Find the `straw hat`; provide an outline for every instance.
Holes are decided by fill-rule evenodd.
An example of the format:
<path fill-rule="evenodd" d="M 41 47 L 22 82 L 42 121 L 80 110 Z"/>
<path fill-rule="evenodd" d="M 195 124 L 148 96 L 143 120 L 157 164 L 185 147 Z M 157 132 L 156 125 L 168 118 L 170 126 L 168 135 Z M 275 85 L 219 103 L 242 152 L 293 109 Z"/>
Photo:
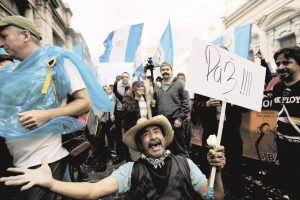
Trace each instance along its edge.
<path fill-rule="evenodd" d="M 142 118 L 138 120 L 136 125 L 126 132 L 124 138 L 123 137 L 123 142 L 130 148 L 136 151 L 140 151 L 137 146 L 136 144 L 136 140 L 135 138 L 137 133 L 138 133 L 142 130 L 148 126 L 155 125 L 156 125 L 162 128 L 162 132 L 164 136 L 166 144 L 167 147 L 172 141 L 174 136 L 174 135 L 172 127 L 169 121 L 166 117 L 162 115 L 159 115 L 149 119 Z"/>

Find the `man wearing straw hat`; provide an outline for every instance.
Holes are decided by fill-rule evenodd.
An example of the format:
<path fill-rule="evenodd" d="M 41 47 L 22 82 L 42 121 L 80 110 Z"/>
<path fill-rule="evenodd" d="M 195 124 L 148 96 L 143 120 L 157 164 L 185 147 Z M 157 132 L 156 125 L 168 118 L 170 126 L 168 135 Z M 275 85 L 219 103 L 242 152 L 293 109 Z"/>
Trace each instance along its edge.
<path fill-rule="evenodd" d="M 22 173 L 22 175 L 1 178 L 0 181 L 8 185 L 23 185 L 21 189 L 25 190 L 35 185 L 47 188 L 54 192 L 76 199 L 95 199 L 115 193 L 121 193 L 129 191 L 132 199 L 194 199 L 196 192 L 203 197 L 208 189 L 208 181 L 205 176 L 191 160 L 181 156 L 175 156 L 165 148 L 173 141 L 173 132 L 171 124 L 166 117 L 159 115 L 149 119 L 140 119 L 135 126 L 130 129 L 125 135 L 123 142 L 130 148 L 142 152 L 141 158 L 135 162 L 128 162 L 115 171 L 108 177 L 95 183 L 69 183 L 56 180 L 52 177 L 50 169 L 45 158 L 41 167 L 37 169 L 31 169 L 13 168 L 8 170 L 12 172 Z M 216 180 L 214 186 L 214 191 L 215 199 L 223 199 L 223 185 L 220 170 L 225 164 L 224 147 L 220 146 L 212 149 L 207 156 L 209 163 L 217 168 Z"/>

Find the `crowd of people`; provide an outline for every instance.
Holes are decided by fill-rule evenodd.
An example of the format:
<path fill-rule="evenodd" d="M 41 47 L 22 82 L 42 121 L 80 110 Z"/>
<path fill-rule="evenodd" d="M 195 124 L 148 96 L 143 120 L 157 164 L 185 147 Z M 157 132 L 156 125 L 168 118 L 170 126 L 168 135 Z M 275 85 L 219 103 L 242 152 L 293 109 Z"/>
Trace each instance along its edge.
<path fill-rule="evenodd" d="M 95 199 L 112 194 L 128 192 L 131 199 L 194 199 L 214 195 L 214 199 L 224 199 L 223 171 L 228 176 L 234 191 L 238 194 L 241 190 L 243 145 L 240 130 L 242 114 L 248 110 L 235 105 L 229 104 L 226 109 L 221 145 L 213 148 L 206 142 L 210 134 L 217 134 L 222 101 L 198 94 L 190 95 L 185 88 L 186 76 L 181 72 L 174 77 L 173 66 L 164 61 L 160 66 L 161 75 L 153 83 L 147 78 L 130 82 L 130 74 L 124 71 L 111 85 L 103 86 L 107 99 L 111 104 L 111 111 L 98 109 L 94 99 L 98 94 L 92 93 L 91 85 L 100 85 L 95 82 L 88 82 L 85 74 L 66 55 L 65 51 L 53 46 L 40 46 L 41 35 L 37 27 L 29 20 L 20 16 L 8 16 L 0 20 L 0 46 L 6 50 L 7 54 L 0 55 L 0 77 L 1 81 L 0 114 L 0 143 L 1 159 L 0 180 L 1 198 L 8 195 L 7 199 L 25 200 L 52 199 Z M 261 65 L 267 68 L 265 87 L 273 91 L 273 95 L 267 97 L 273 99 L 274 109 L 278 110 L 278 123 L 276 140 L 279 164 L 284 182 L 285 189 L 292 200 L 300 199 L 299 186 L 292 181 L 300 179 L 299 164 L 296 159 L 299 152 L 300 130 L 300 100 L 300 47 L 279 49 L 273 56 L 277 67 L 277 77 L 272 77 L 267 64 L 260 51 L 257 55 L 261 60 Z M 91 158 L 95 160 L 98 171 L 105 171 L 108 160 L 112 160 L 113 164 L 124 163 L 109 176 L 95 183 L 79 182 L 66 182 L 68 159 L 68 152 L 62 145 L 62 133 L 67 131 L 61 129 L 69 118 L 62 120 L 64 116 L 76 117 L 91 110 L 98 110 L 97 117 L 101 125 L 100 134 L 93 138 Z M 196 148 L 191 145 L 192 129 L 199 126 L 203 127 L 202 145 Z M 212 166 L 216 167 L 216 175 L 212 195 L 209 186 L 209 174 Z M 261 135 L 257 141 L 256 151 L 259 151 L 257 147 L 268 124 L 262 124 L 260 128 Z M 71 127 L 69 132 L 76 129 L 76 122 L 70 121 Z M 14 92 L 22 96 L 18 101 L 14 99 Z M 72 101 L 67 102 L 68 95 L 72 97 Z M 37 85 L 34 87 L 27 87 L 31 84 Z M 15 134 L 22 133 L 22 138 Z M 21 75 L 26 78 L 18 79 Z"/>

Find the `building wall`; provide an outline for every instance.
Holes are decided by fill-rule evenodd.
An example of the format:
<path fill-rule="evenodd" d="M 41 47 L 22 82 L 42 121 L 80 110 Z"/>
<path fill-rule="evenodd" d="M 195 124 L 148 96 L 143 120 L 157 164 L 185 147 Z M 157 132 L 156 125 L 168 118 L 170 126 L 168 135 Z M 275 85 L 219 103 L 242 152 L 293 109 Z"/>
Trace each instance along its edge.
<path fill-rule="evenodd" d="M 227 0 L 225 6 L 227 11 L 223 21 L 226 29 L 247 23 L 252 23 L 251 51 L 255 53 L 259 50 L 261 51 L 268 61 L 273 61 L 273 54 L 279 49 L 286 46 L 296 45 L 300 46 L 300 0 L 246 0 L 241 1 L 233 0 Z M 235 3 L 235 9 L 233 9 L 229 12 L 230 8 Z"/>
<path fill-rule="evenodd" d="M 39 29 L 41 33 L 43 38 L 41 42 L 42 45 L 53 44 L 69 50 L 71 50 L 78 42 L 82 42 L 84 47 L 84 51 L 85 59 L 91 66 L 92 64 L 91 59 L 88 47 L 85 42 L 81 34 L 74 31 L 71 26 L 71 22 L 72 12 L 68 5 L 62 2 L 62 0 L 1 0 L 0 5 L 0 18 L 5 16 L 12 15 L 21 15 L 29 19 L 35 23 Z"/>

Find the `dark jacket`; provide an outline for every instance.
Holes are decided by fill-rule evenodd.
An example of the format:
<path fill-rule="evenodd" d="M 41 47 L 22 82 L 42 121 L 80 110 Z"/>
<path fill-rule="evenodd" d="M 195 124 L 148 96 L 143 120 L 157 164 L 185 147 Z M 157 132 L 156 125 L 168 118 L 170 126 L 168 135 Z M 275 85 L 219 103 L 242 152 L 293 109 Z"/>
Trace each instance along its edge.
<path fill-rule="evenodd" d="M 237 179 L 242 176 L 238 173 L 240 173 L 240 165 L 242 157 L 243 149 L 242 141 L 240 132 L 240 128 L 242 117 L 242 112 L 246 112 L 247 109 L 228 103 L 227 102 L 225 114 L 225 119 L 222 134 L 221 144 L 225 147 L 227 153 L 226 156 L 226 166 L 228 171 L 233 174 L 232 177 Z M 207 107 L 206 102 L 211 98 L 197 94 L 195 94 L 194 103 L 194 107 L 198 106 L 198 114 L 202 116 L 202 128 L 203 126 L 202 144 L 203 150 L 200 156 L 205 157 L 209 149 L 207 143 L 207 139 L 209 135 L 213 134 L 217 135 L 219 122 L 217 118 L 217 107 Z M 200 162 L 201 169 L 205 174 L 209 173 L 210 167 L 208 162 L 204 158 Z M 240 180 L 234 180 L 235 183 L 239 181 Z"/>
<path fill-rule="evenodd" d="M 123 127 L 125 131 L 129 130 L 132 126 L 133 127 L 141 116 L 140 115 L 140 111 L 139 102 L 136 98 L 135 100 L 135 95 L 133 91 L 130 88 L 125 94 L 123 98 L 123 113 L 124 111 Z M 151 111 L 150 102 L 143 94 L 143 97 L 147 105 L 147 109 L 148 117 L 149 119 L 151 116 Z"/>
<path fill-rule="evenodd" d="M 202 95 L 196 94 L 195 93 L 193 108 L 193 110 L 197 110 L 199 116 L 200 115 L 201 116 L 202 124 L 204 131 L 203 140 L 204 142 L 208 138 L 209 134 L 217 134 L 218 128 L 218 124 L 219 122 L 216 116 L 217 116 L 217 111 L 216 107 L 206 107 L 206 103 L 210 98 Z M 223 141 L 227 140 L 235 140 L 232 138 L 236 137 L 236 139 L 240 141 L 240 137 L 239 130 L 241 123 L 242 118 L 241 114 L 249 109 L 244 108 L 234 105 L 234 106 L 229 103 L 228 103 L 226 107 L 225 115 L 226 119 L 224 123 L 223 133 L 222 138 Z"/>
<path fill-rule="evenodd" d="M 172 154 L 165 159 L 165 165 L 160 169 L 155 169 L 147 163 L 147 161 L 140 159 L 134 163 L 132 174 L 131 181 L 130 199 L 147 200 L 169 199 L 176 200 L 192 200 L 196 198 L 200 200 L 200 196 L 194 191 L 190 178 L 190 172 L 188 164 L 186 158 L 179 156 L 174 156 Z"/>
<path fill-rule="evenodd" d="M 273 77 L 272 78 L 272 74 L 269 68 L 269 66 L 265 59 L 261 59 L 261 66 L 262 66 L 266 68 L 265 81 L 265 87 L 266 87 Z"/>
<path fill-rule="evenodd" d="M 185 91 L 184 83 L 180 80 L 175 78 L 168 89 L 164 92 L 161 87 L 156 86 L 154 90 L 154 97 L 152 97 L 156 100 L 156 104 L 155 109 L 157 115 L 161 114 L 165 116 L 169 119 L 178 119 L 182 121 L 186 119 L 189 114 L 190 110 L 189 103 L 189 95 L 187 91 Z"/>

